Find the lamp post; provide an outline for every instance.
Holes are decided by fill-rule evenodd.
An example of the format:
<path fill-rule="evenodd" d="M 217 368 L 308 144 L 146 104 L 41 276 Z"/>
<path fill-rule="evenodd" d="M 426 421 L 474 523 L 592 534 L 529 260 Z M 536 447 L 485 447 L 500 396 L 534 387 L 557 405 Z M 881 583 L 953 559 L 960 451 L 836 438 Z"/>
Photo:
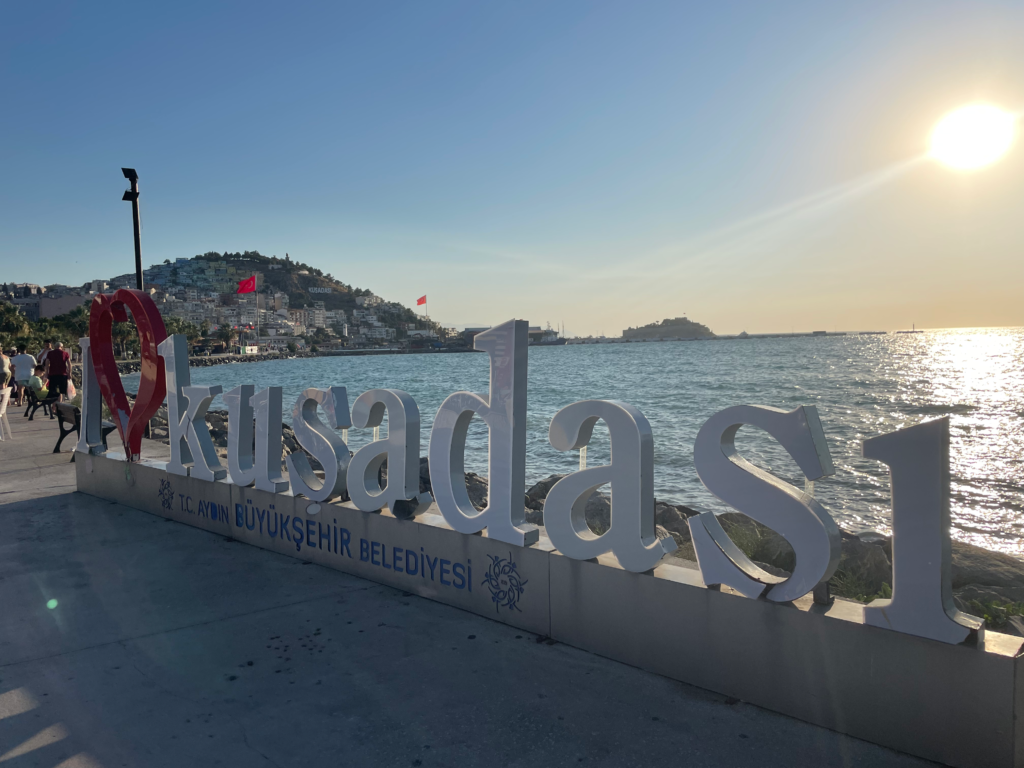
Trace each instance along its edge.
<path fill-rule="evenodd" d="M 122 168 L 123 176 L 130 181 L 131 189 L 124 192 L 122 201 L 132 201 L 136 273 L 136 286 L 139 291 L 143 290 L 143 273 L 141 255 L 139 196 L 138 176 L 135 170 L 130 168 Z"/>

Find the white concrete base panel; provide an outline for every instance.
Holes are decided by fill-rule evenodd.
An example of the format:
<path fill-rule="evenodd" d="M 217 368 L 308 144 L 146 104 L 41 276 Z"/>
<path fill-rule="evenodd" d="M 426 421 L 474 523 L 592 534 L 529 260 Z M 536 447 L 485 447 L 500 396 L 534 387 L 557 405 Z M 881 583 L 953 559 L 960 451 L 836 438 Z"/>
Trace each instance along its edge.
<path fill-rule="evenodd" d="M 1024 674 L 1018 659 L 1024 639 L 986 631 L 984 648 L 936 642 L 865 625 L 859 604 L 838 600 L 826 609 L 805 598 L 794 604 L 776 604 L 702 587 L 698 572 L 667 564 L 646 575 L 625 572 L 607 555 L 595 561 L 575 561 L 556 553 L 545 538 L 531 547 L 517 547 L 476 535 L 457 534 L 435 513 L 408 522 L 338 504 L 315 504 L 304 498 L 166 474 L 163 463 L 144 461 L 127 466 L 120 455 L 112 452 L 104 456 L 77 455 L 76 472 L 79 491 L 293 557 L 313 562 L 476 613 L 610 658 L 870 741 L 954 766 L 1024 766 L 1024 723 L 1018 723 L 1017 712 L 1024 713 Z"/>

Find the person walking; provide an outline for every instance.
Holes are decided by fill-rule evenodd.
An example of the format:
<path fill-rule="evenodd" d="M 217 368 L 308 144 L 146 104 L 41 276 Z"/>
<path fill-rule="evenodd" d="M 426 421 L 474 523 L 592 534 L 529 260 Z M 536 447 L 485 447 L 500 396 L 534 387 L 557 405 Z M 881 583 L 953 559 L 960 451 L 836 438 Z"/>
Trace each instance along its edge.
<path fill-rule="evenodd" d="M 12 371 L 11 358 L 6 355 L 2 349 L 0 349 L 0 440 L 4 440 L 5 432 L 9 440 L 12 436 L 9 423 L 7 419 L 6 412 L 11 393 Z"/>
<path fill-rule="evenodd" d="M 50 394 L 58 396 L 58 402 L 63 402 L 68 393 L 68 385 L 70 374 L 70 354 L 63 349 L 63 343 L 57 340 L 55 348 L 50 350 L 46 357 L 45 369 L 48 380 L 48 387 Z"/>
<path fill-rule="evenodd" d="M 14 367 L 15 382 L 17 387 L 17 404 L 19 407 L 23 405 L 25 389 L 37 363 L 36 359 L 31 355 L 27 353 L 27 345 L 23 343 L 17 345 L 18 354 L 11 361 Z"/>
<path fill-rule="evenodd" d="M 43 348 L 40 352 L 37 358 L 37 365 L 41 365 L 45 366 L 45 361 L 47 356 L 52 349 L 52 339 L 45 339 Z"/>
<path fill-rule="evenodd" d="M 11 360 L 4 352 L 3 349 L 0 349 L 0 392 L 6 390 L 10 385 L 13 375 Z"/>

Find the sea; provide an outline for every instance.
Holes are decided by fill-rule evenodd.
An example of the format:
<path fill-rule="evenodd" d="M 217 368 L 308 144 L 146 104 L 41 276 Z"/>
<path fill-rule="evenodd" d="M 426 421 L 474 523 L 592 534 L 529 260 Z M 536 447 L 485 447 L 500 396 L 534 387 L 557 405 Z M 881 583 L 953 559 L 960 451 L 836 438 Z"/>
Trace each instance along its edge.
<path fill-rule="evenodd" d="M 655 440 L 655 497 L 702 511 L 728 512 L 730 508 L 703 487 L 693 466 L 693 444 L 699 428 L 715 412 L 733 405 L 762 405 L 789 410 L 805 404 L 817 407 L 836 472 L 809 485 L 789 455 L 764 432 L 745 426 L 736 438 L 737 448 L 747 460 L 812 493 L 845 530 L 891 533 L 889 480 L 886 466 L 861 456 L 862 440 L 938 417 L 950 418 L 953 537 L 1024 558 L 1024 328 L 978 328 L 877 335 L 837 335 L 534 347 L 529 350 L 527 486 L 551 474 L 572 472 L 580 467 L 579 452 L 557 452 L 548 441 L 548 425 L 559 409 L 582 399 L 614 399 L 636 406 L 650 422 Z M 291 417 L 291 403 L 308 387 L 345 386 L 350 404 L 360 393 L 373 388 L 403 389 L 416 399 L 422 420 L 421 455 L 426 455 L 430 424 L 444 398 L 459 390 L 486 393 L 489 375 L 487 355 L 434 353 L 293 359 L 192 368 L 192 384 L 222 386 L 226 391 L 242 383 L 283 387 L 287 422 Z M 467 443 L 466 469 L 486 476 L 487 432 L 480 418 L 473 418 Z M 607 463 L 611 451 L 607 431 L 599 423 L 587 452 L 587 466 Z M 348 444 L 354 450 L 372 440 L 372 430 L 351 429 Z M 127 390 L 137 389 L 137 375 L 124 378 Z"/>

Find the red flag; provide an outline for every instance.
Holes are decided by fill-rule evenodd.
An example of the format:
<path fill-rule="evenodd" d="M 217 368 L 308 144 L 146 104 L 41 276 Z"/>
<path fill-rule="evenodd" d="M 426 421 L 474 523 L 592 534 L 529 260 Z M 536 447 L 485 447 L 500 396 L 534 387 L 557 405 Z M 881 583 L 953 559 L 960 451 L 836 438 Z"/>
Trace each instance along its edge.
<path fill-rule="evenodd" d="M 428 296 L 424 295 L 417 300 L 417 306 L 421 305 L 425 305 L 427 301 L 427 297 Z"/>
<path fill-rule="evenodd" d="M 238 289 L 235 293 L 247 293 L 256 291 L 256 276 L 254 275 L 238 282 Z"/>

